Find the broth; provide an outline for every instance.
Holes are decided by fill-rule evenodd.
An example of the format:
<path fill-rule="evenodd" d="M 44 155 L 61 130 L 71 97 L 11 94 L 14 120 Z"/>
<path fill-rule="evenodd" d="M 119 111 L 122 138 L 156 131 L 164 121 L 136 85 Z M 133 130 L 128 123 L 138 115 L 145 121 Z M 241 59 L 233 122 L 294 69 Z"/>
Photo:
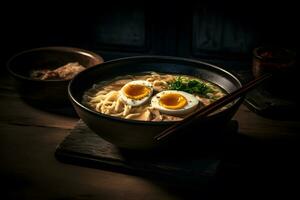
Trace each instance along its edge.
<path fill-rule="evenodd" d="M 176 121 L 181 120 L 188 114 L 198 108 L 206 106 L 226 95 L 226 91 L 217 85 L 208 81 L 198 78 L 190 76 L 177 74 L 165 74 L 153 72 L 145 72 L 140 74 L 121 76 L 110 81 L 100 82 L 84 93 L 83 100 L 83 104 L 95 111 L 105 114 L 126 119 L 149 121 Z M 226 107 L 221 108 L 226 110 Z"/>

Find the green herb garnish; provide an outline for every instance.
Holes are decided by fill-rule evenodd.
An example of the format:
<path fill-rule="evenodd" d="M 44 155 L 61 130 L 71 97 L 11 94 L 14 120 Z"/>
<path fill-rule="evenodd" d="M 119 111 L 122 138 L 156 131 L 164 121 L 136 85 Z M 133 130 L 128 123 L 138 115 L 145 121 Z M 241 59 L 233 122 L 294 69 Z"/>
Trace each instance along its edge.
<path fill-rule="evenodd" d="M 169 89 L 171 90 L 175 90 L 184 91 L 193 94 L 197 94 L 205 96 L 209 93 L 214 92 L 214 90 L 209 87 L 203 82 L 199 80 L 186 78 L 187 77 L 176 77 L 175 81 L 169 82 Z"/>

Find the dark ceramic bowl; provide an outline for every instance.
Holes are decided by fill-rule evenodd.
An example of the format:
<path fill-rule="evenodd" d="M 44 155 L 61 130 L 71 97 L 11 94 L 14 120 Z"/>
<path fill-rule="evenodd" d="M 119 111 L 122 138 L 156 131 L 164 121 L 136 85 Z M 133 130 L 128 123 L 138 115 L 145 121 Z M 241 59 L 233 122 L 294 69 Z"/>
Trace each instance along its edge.
<path fill-rule="evenodd" d="M 254 77 L 258 77 L 266 73 L 271 73 L 273 78 L 261 85 L 265 90 L 273 95 L 282 99 L 295 99 L 296 96 L 294 92 L 298 90 L 298 86 L 294 83 L 298 78 L 299 70 L 296 66 L 296 53 L 290 49 L 270 47 L 258 47 L 253 50 L 253 59 L 252 70 Z"/>
<path fill-rule="evenodd" d="M 93 84 L 113 79 L 118 76 L 126 75 L 139 72 L 152 71 L 163 73 L 180 74 L 190 75 L 203 78 L 217 84 L 230 93 L 241 87 L 241 83 L 235 76 L 220 68 L 210 64 L 194 60 L 188 59 L 170 57 L 152 56 L 138 56 L 110 61 L 85 70 L 77 76 L 70 82 L 68 90 L 70 98 L 77 113 L 83 121 L 87 124 L 90 129 L 103 138 L 121 148 L 139 150 L 155 149 L 156 147 L 165 146 L 164 142 L 159 144 L 152 138 L 156 135 L 174 123 L 175 122 L 145 122 L 119 118 L 99 113 L 90 109 L 81 103 L 84 92 L 91 88 Z M 221 127 L 230 121 L 233 116 L 244 99 L 240 97 L 232 106 L 227 109 L 212 115 L 202 120 L 199 120 L 188 129 L 194 133 L 185 133 L 184 135 L 191 139 L 191 134 L 201 136 L 209 134 L 213 136 L 215 127 Z"/>
<path fill-rule="evenodd" d="M 87 68 L 94 66 L 103 62 L 102 57 L 92 52 L 82 49 L 67 47 L 45 47 L 28 50 L 20 53 L 12 57 L 7 64 L 7 68 L 9 72 L 15 80 L 16 86 L 22 98 L 32 103 L 45 104 L 48 106 L 52 106 L 65 105 L 69 103 L 67 92 L 67 88 L 70 80 L 37 80 L 30 77 L 30 72 L 35 69 L 44 69 L 42 68 L 54 69 L 71 62 L 77 62 Z"/>
<path fill-rule="evenodd" d="M 258 47 L 253 50 L 253 66 L 252 70 L 255 77 L 258 77 L 265 73 L 272 73 L 273 75 L 281 77 L 292 70 L 295 66 L 295 61 L 296 63 L 295 56 L 296 58 L 295 52 L 292 51 L 288 49 L 282 48 L 262 47 Z"/>

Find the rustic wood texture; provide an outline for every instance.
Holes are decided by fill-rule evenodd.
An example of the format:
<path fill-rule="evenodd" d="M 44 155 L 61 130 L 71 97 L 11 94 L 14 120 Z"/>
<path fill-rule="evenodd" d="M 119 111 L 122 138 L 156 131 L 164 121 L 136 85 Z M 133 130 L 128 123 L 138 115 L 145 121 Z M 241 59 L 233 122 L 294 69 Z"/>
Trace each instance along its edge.
<path fill-rule="evenodd" d="M 0 188 L 2 199 L 165 199 L 191 199 L 197 197 L 206 199 L 216 196 L 229 197 L 249 194 L 275 196 L 282 194 L 287 199 L 288 195 L 299 195 L 297 185 L 292 183 L 299 181 L 299 144 L 300 124 L 298 120 L 274 120 L 261 117 L 250 111 L 245 106 L 241 106 L 234 118 L 239 122 L 239 136 L 243 142 L 235 144 L 224 152 L 226 159 L 230 161 L 221 166 L 216 183 L 209 185 L 197 184 L 189 185 L 183 181 L 174 181 L 161 177 L 157 178 L 145 177 L 73 165 L 64 164 L 56 160 L 54 155 L 56 147 L 61 143 L 78 121 L 77 117 L 65 116 L 41 110 L 24 103 L 15 90 L 12 84 L 12 80 L 4 73 L 0 78 Z"/>

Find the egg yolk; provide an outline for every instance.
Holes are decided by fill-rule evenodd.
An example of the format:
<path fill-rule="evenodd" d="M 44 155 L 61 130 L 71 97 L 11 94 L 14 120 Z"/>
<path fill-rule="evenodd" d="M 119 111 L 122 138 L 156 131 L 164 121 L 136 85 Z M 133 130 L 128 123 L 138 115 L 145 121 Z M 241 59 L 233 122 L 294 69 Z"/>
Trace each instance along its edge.
<path fill-rule="evenodd" d="M 179 94 L 175 94 L 169 93 L 171 94 L 166 94 L 160 97 L 159 104 L 165 108 L 170 109 L 176 110 L 179 109 L 183 108 L 187 103 L 187 99 L 183 96 Z"/>
<path fill-rule="evenodd" d="M 150 88 L 147 87 L 143 85 L 129 85 L 125 87 L 123 91 L 124 91 L 125 94 L 128 98 L 138 100 L 143 98 L 149 95 L 150 91 L 151 91 Z"/>

